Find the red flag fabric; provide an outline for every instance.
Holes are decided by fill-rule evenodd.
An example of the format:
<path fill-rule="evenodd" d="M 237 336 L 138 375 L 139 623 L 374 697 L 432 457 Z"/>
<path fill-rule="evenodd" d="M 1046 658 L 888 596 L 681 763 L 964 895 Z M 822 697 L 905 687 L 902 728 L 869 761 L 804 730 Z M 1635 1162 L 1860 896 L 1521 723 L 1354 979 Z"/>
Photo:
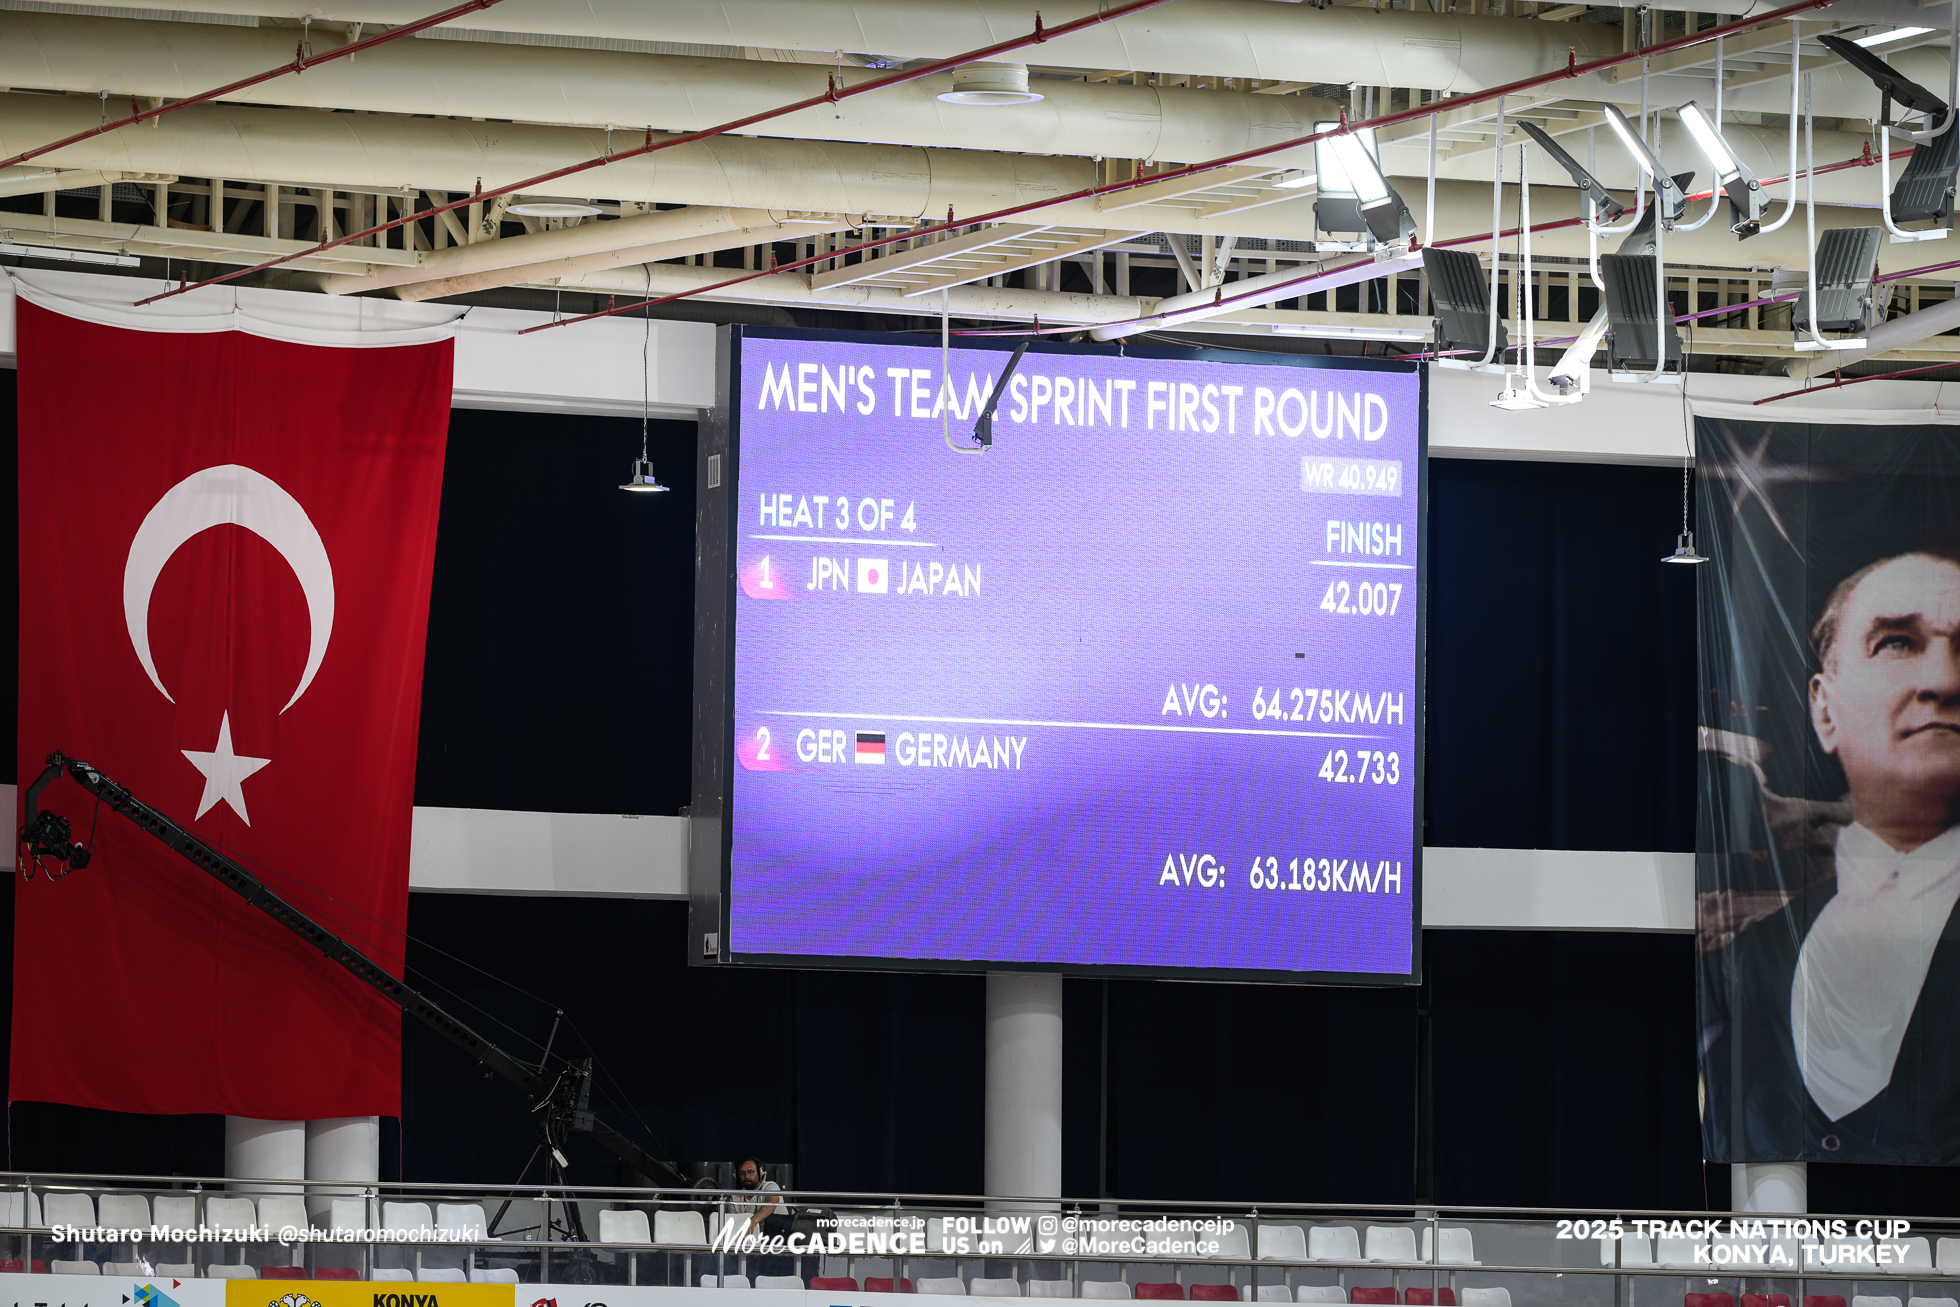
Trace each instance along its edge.
<path fill-rule="evenodd" d="M 20 648 L 18 778 L 24 788 L 54 749 L 82 758 L 254 870 L 274 891 L 399 974 L 403 945 L 420 687 L 451 385 L 452 345 L 447 339 L 381 348 L 328 348 L 234 331 L 125 330 L 53 311 L 19 300 Z M 95 851 L 87 869 L 18 882 L 10 1098 L 148 1113 L 217 1112 L 271 1120 L 399 1114 L 400 1012 L 204 873 L 63 778 L 42 796 Z"/>

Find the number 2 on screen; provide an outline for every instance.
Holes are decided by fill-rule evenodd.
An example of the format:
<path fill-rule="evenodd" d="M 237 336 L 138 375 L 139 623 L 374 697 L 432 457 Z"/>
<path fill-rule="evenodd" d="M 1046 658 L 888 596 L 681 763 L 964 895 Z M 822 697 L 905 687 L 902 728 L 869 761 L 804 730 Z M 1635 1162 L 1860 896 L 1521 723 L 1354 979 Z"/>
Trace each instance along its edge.
<path fill-rule="evenodd" d="M 770 750 L 771 738 L 769 730 L 766 726 L 757 728 L 756 737 L 758 747 L 755 760 L 759 762 L 771 760 Z"/>

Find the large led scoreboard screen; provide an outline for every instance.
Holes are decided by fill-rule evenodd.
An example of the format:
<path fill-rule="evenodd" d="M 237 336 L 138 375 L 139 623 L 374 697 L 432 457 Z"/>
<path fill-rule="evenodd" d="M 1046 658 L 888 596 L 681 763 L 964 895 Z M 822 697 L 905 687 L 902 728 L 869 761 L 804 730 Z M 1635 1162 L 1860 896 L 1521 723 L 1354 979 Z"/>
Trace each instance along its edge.
<path fill-rule="evenodd" d="M 1414 366 L 1358 359 L 1034 346 L 1002 392 L 989 452 L 960 452 L 1010 355 L 995 342 L 943 352 L 940 346 L 730 329 L 723 345 L 726 401 L 707 443 L 718 462 L 700 482 L 725 508 L 704 514 L 701 631 L 716 644 L 697 711 L 697 784 L 692 880 L 705 953 L 732 962 L 1039 966 L 1222 973 L 1267 980 L 1407 980 L 1415 970 L 1418 900 L 1424 549 L 1424 375 Z M 702 794 L 703 751 L 720 783 Z"/>

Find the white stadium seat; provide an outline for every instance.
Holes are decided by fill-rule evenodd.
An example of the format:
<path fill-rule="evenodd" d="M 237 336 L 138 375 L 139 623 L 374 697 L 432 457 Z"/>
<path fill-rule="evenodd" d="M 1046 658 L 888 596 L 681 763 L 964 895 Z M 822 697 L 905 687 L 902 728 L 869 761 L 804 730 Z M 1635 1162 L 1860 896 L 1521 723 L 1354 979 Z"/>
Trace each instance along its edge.
<path fill-rule="evenodd" d="M 601 1243 L 646 1244 L 654 1242 L 650 1230 L 648 1216 L 645 1211 L 632 1209 L 620 1210 L 607 1209 L 599 1212 L 599 1239 Z M 748 1287 L 746 1280 L 741 1287 Z"/>
<path fill-rule="evenodd" d="M 305 1198 L 298 1195 L 268 1195 L 259 1200 L 259 1221 L 273 1239 L 277 1239 L 282 1230 L 290 1229 L 304 1236 L 312 1230 L 312 1223 L 307 1211 Z"/>
<path fill-rule="evenodd" d="M 95 1261 L 81 1260 L 50 1260 L 48 1264 L 50 1271 L 57 1275 L 100 1275 L 100 1269 Z"/>
<path fill-rule="evenodd" d="M 1462 1307 L 1512 1307 L 1508 1288 L 1501 1287 L 1491 1288 L 1469 1288 L 1462 1290 L 1460 1297 Z"/>
<path fill-rule="evenodd" d="M 1361 1261 L 1359 1237 L 1355 1228 L 1346 1226 L 1312 1227 L 1308 1232 L 1309 1259 L 1324 1261 Z"/>
<path fill-rule="evenodd" d="M 474 1268 L 469 1271 L 469 1283 L 515 1284 L 519 1283 L 519 1276 L 515 1269 L 504 1267 L 499 1268 Z"/>
<path fill-rule="evenodd" d="M 1415 1232 L 1408 1227 L 1394 1226 L 1388 1227 L 1368 1226 L 1366 1234 L 1366 1259 L 1370 1261 L 1388 1261 L 1411 1262 L 1416 1260 Z"/>
<path fill-rule="evenodd" d="M 1913 1297 L 1908 1300 L 1907 1307 L 1960 1307 L 1960 1303 L 1953 1298 L 1939 1297 Z"/>
<path fill-rule="evenodd" d="M 1619 1241 L 1619 1266 L 1624 1267 L 1649 1266 L 1654 1264 L 1652 1240 L 1645 1236 L 1623 1235 Z M 1614 1266 L 1614 1241 L 1610 1237 L 1599 1239 L 1602 1266 Z"/>
<path fill-rule="evenodd" d="M 100 1223 L 104 1226 L 125 1229 L 146 1229 L 152 1224 L 148 1199 L 141 1195 L 125 1195 L 103 1194 L 99 1200 Z"/>
<path fill-rule="evenodd" d="M 1261 1285 L 1258 1290 L 1257 1301 L 1262 1302 L 1290 1302 L 1294 1301 L 1292 1290 L 1282 1284 L 1280 1285 Z"/>
<path fill-rule="evenodd" d="M 100 1274 L 107 1276 L 137 1278 L 149 1274 L 142 1261 L 122 1262 L 110 1261 L 102 1264 Z"/>
<path fill-rule="evenodd" d="M 701 1214 L 694 1211 L 673 1211 L 661 1210 L 654 1214 L 652 1243 L 663 1245 L 705 1247 L 709 1244 L 705 1223 Z"/>
<path fill-rule="evenodd" d="M 915 1291 L 924 1294 L 953 1295 L 965 1296 L 966 1292 L 965 1282 L 957 1277 L 927 1277 L 915 1280 Z"/>
<path fill-rule="evenodd" d="M 1883 1296 L 1872 1296 L 1858 1295 L 1851 1299 L 1852 1307 L 1901 1307 L 1900 1301 L 1897 1297 Z"/>
<path fill-rule="evenodd" d="M 1302 1227 L 1291 1225 L 1262 1225 L 1258 1228 L 1258 1258 L 1266 1260 L 1307 1260 L 1306 1232 Z"/>
<path fill-rule="evenodd" d="M 436 1207 L 436 1228 L 442 1238 L 455 1241 L 470 1242 L 486 1241 L 486 1222 L 484 1210 L 480 1204 L 443 1204 Z"/>
<path fill-rule="evenodd" d="M 468 1281 L 463 1268 L 425 1268 L 415 1275 L 418 1282 L 433 1283 L 464 1283 Z"/>
<path fill-rule="evenodd" d="M 232 1279 L 243 1280 L 259 1278 L 257 1269 L 250 1265 L 222 1263 L 218 1264 L 208 1264 L 205 1269 L 206 1278 L 217 1279 Z"/>
<path fill-rule="evenodd" d="M 749 1279 L 746 1275 L 732 1274 L 721 1277 L 718 1284 L 716 1276 L 710 1273 L 700 1276 L 700 1287 L 706 1288 L 747 1289 L 751 1287 Z M 643 1218 L 645 1213 L 639 1213 Z"/>
<path fill-rule="evenodd" d="M 1724 1237 L 1714 1240 L 1711 1245 L 1711 1265 L 1736 1270 L 1763 1269 L 1765 1264 L 1758 1254 L 1758 1249 L 1766 1249 L 1767 1245 L 1759 1241 L 1755 1242 L 1745 1239 Z"/>
<path fill-rule="evenodd" d="M 805 1287 L 803 1280 L 799 1276 L 759 1275 L 754 1279 L 754 1287 L 759 1290 L 789 1290 L 802 1291 Z"/>
<path fill-rule="evenodd" d="M 1960 1271 L 1960 1238 L 1943 1237 L 1938 1240 L 1938 1266 L 1941 1270 L 1952 1271 Z"/>
<path fill-rule="evenodd" d="M 1251 1259 L 1249 1232 L 1249 1227 L 1242 1223 L 1234 1222 L 1233 1228 L 1217 1237 L 1218 1250 L 1209 1256 L 1220 1259 L 1239 1261 L 1245 1261 Z"/>
<path fill-rule="evenodd" d="M 39 1196 L 31 1191 L 24 1191 L 26 1220 L 23 1220 L 23 1190 L 0 1191 L 0 1227 L 11 1228 L 38 1228 L 43 1226 Z"/>
<path fill-rule="evenodd" d="M 1477 1266 L 1474 1254 L 1472 1230 L 1465 1228 L 1441 1228 L 1439 1232 L 1440 1253 L 1434 1260 L 1440 1264 Z M 1427 1262 L 1431 1261 L 1431 1229 L 1425 1226 L 1422 1232 L 1420 1260 Z"/>
<path fill-rule="evenodd" d="M 415 1279 L 413 1270 L 406 1268 L 387 1268 L 375 1267 L 369 1273 L 369 1280 L 380 1282 L 411 1282 Z"/>
<path fill-rule="evenodd" d="M 1022 1295 L 1019 1281 L 1011 1278 L 974 1278 L 969 1283 L 968 1293 L 973 1296 L 1002 1297 L 1018 1297 Z"/>
<path fill-rule="evenodd" d="M 198 1227 L 197 1198 L 191 1195 L 157 1195 L 154 1204 L 154 1224 L 168 1230 L 181 1231 L 193 1231 Z"/>
<path fill-rule="evenodd" d="M 1873 1263 L 1862 1258 L 1860 1253 L 1869 1253 L 1872 1245 L 1870 1239 L 1806 1241 L 1804 1255 L 1805 1270 L 1838 1271 L 1853 1268 L 1857 1274 L 1874 1267 Z M 1829 1259 L 1824 1255 L 1830 1253 Z"/>
<path fill-rule="evenodd" d="M 1060 1280 L 1030 1280 L 1027 1285 L 1027 1296 L 1033 1298 L 1074 1298 L 1074 1285 L 1067 1279 Z"/>
<path fill-rule="evenodd" d="M 434 1238 L 435 1226 L 433 1215 L 428 1204 L 419 1202 L 384 1202 L 382 1206 L 382 1227 L 393 1236 L 413 1242 L 424 1242 Z"/>
<path fill-rule="evenodd" d="M 1133 1296 L 1130 1286 L 1125 1281 L 1087 1281 L 1080 1284 L 1080 1296 L 1084 1299 L 1111 1300 L 1130 1300 Z"/>
<path fill-rule="evenodd" d="M 329 1215 L 330 1230 L 337 1233 L 365 1233 L 369 1230 L 367 1200 L 358 1198 L 334 1198 L 331 1204 Z"/>
<path fill-rule="evenodd" d="M 205 1200 L 204 1225 L 240 1239 L 261 1228 L 256 1207 L 251 1199 L 239 1198 L 210 1197 Z"/>
<path fill-rule="evenodd" d="M 197 1278 L 195 1263 L 165 1263 L 159 1262 L 154 1264 L 156 1276 L 183 1279 Z"/>
<path fill-rule="evenodd" d="M 47 1194 L 44 1206 L 49 1226 L 62 1226 L 92 1227 L 96 1225 L 94 1204 L 88 1194 L 51 1192 Z"/>
<path fill-rule="evenodd" d="M 1302 1286 L 1297 1290 L 1296 1301 L 1302 1303 L 1319 1303 L 1346 1304 L 1347 1298 L 1345 1290 L 1340 1285 L 1325 1285 L 1321 1286 Z"/>
<path fill-rule="evenodd" d="M 1677 1268 L 1708 1267 L 1708 1262 L 1697 1260 L 1696 1251 L 1705 1245 L 1706 1240 L 1663 1236 L 1657 1240 L 1655 1264 L 1664 1267 Z"/>
<path fill-rule="evenodd" d="M 1913 1236 L 1902 1240 L 1886 1240 L 1887 1245 L 1897 1246 L 1902 1245 L 1906 1248 L 1903 1261 L 1880 1264 L 1880 1270 L 1897 1274 L 1912 1274 L 1933 1269 L 1932 1250 L 1928 1239 L 1920 1236 Z"/>

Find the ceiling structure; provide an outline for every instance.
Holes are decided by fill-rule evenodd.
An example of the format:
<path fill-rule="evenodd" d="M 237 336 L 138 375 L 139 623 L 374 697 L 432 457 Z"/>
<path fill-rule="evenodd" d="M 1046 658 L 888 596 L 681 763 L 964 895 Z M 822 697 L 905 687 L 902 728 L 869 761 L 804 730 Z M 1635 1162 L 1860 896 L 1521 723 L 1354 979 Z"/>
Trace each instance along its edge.
<path fill-rule="evenodd" d="M 1676 0 L 1641 8 L 1525 0 L 1179 0 L 1017 49 L 1039 101 L 996 105 L 948 103 L 949 71 L 830 102 L 824 95 L 1031 33 L 1035 4 L 993 0 L 494 0 L 441 25 L 326 59 L 441 9 L 411 0 L 199 0 L 201 11 L 0 0 L 0 157 L 35 156 L 0 171 L 0 261 L 73 260 L 190 282 L 249 269 L 252 282 L 326 294 L 554 305 L 568 313 L 682 294 L 660 311 L 826 325 L 921 324 L 947 313 L 964 329 L 1075 329 L 1105 340 L 1152 330 L 1197 337 L 1303 338 L 1331 351 L 1419 352 L 1430 328 L 1419 254 L 1317 229 L 1314 147 L 1272 150 L 1333 120 L 1426 110 L 1378 131 L 1381 167 L 1411 212 L 1418 241 L 1492 257 L 1493 171 L 1505 146 L 1498 226 L 1517 226 L 1523 121 L 1546 131 L 1631 207 L 1636 167 L 1606 126 L 1607 107 L 1656 110 L 1659 157 L 1706 196 L 1710 172 L 1675 111 L 1721 98 L 1721 132 L 1770 194 L 1772 223 L 1790 200 L 1792 58 L 1809 77 L 1817 229 L 1879 224 L 1874 85 L 1818 41 L 1922 30 L 1872 47 L 1908 77 L 1945 95 L 1953 8 L 1943 0 L 1844 0 L 1793 20 L 1752 26 L 1748 0 Z M 1801 371 L 1788 300 L 1812 260 L 1807 214 L 1746 241 L 1721 220 L 1686 229 L 1717 198 L 1697 198 L 1662 248 L 1677 312 L 1710 313 L 1685 330 L 1697 367 Z M 1530 147 L 1533 278 L 1539 341 L 1570 338 L 1599 303 L 1578 193 L 1551 157 Z M 1933 240 L 1883 246 L 1882 316 L 1895 320 L 1951 302 L 1960 254 Z M 1926 333 L 1886 351 L 1873 369 L 1960 358 L 1932 315 Z M 1494 100 L 1490 89 L 1657 45 L 1665 52 Z M 132 126 L 98 129 L 296 61 L 309 66 Z M 617 154 L 805 100 L 810 108 L 625 159 Z M 1049 30 L 1114 6 L 1078 0 L 1039 12 Z M 535 193 L 494 194 L 515 181 L 601 159 Z M 1496 243 L 1502 282 L 1516 282 L 1515 235 Z M 326 244 L 398 219 L 393 231 Z"/>

